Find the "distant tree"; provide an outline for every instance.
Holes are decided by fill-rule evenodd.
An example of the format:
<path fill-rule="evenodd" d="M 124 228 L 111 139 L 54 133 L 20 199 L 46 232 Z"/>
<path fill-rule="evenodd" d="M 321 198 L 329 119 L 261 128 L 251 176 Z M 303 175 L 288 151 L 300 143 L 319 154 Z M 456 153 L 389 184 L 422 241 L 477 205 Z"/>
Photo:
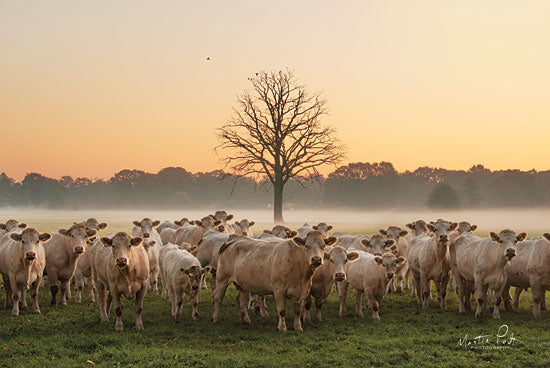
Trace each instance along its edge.
<path fill-rule="evenodd" d="M 459 207 L 460 203 L 460 198 L 458 192 L 448 183 L 443 182 L 435 185 L 430 194 L 428 198 L 427 205 L 433 208 L 455 208 Z"/>
<path fill-rule="evenodd" d="M 319 93 L 309 93 L 304 86 L 299 84 L 291 71 L 279 72 L 261 72 L 255 77 L 249 79 L 252 85 L 252 92 L 246 91 L 237 98 L 238 107 L 234 109 L 234 114 L 228 122 L 216 131 L 220 142 L 216 149 L 228 151 L 224 162 L 236 176 L 267 176 L 273 188 L 274 196 L 274 222 L 283 222 L 283 192 L 286 183 L 292 179 L 301 183 L 306 176 L 318 175 L 318 166 L 339 163 L 345 156 L 344 146 L 337 140 L 334 127 L 321 125 L 321 118 L 327 114 L 327 102 Z"/>

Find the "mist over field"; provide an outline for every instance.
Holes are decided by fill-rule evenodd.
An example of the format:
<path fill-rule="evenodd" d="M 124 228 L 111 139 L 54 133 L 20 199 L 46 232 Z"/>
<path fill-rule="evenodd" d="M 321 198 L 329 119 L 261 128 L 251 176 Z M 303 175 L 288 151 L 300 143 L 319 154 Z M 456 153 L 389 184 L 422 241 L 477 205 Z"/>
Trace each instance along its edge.
<path fill-rule="evenodd" d="M 431 221 L 441 218 L 452 221 L 467 221 L 478 226 L 478 234 L 510 228 L 516 231 L 527 231 L 530 237 L 539 236 L 544 232 L 550 231 L 550 209 L 531 209 L 520 208 L 516 209 L 452 210 L 445 211 L 424 209 L 420 210 L 360 211 L 348 211 L 341 209 L 299 210 L 285 210 L 285 220 L 290 227 L 296 228 L 307 222 L 311 225 L 321 222 L 332 224 L 335 232 L 366 233 L 377 232 L 380 227 L 395 225 L 405 228 L 406 223 L 419 219 Z M 4 222 L 10 218 L 14 218 L 42 231 L 54 231 L 58 228 L 70 226 L 74 221 L 85 220 L 91 216 L 110 224 L 106 231 L 130 231 L 134 220 L 140 220 L 145 217 L 161 221 L 168 220 L 173 221 L 186 217 L 190 219 L 199 219 L 220 209 L 224 209 L 235 216 L 235 220 L 246 218 L 257 223 L 251 229 L 255 235 L 273 226 L 273 215 L 270 209 L 262 210 L 231 208 L 208 208 L 197 210 L 86 210 L 79 211 L 28 209 L 16 209 L 0 208 L 0 222 Z"/>

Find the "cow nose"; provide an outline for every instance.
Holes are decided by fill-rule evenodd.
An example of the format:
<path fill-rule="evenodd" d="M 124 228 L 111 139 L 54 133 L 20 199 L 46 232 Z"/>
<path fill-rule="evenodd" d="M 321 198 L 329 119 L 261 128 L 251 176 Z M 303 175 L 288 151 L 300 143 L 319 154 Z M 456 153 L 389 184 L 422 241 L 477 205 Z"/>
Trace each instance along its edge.
<path fill-rule="evenodd" d="M 343 281 L 345 278 L 345 274 L 341 272 L 339 272 L 335 274 L 335 277 L 337 281 Z"/>
<path fill-rule="evenodd" d="M 193 285 L 192 288 L 194 290 L 198 290 L 199 288 L 199 286 L 197 285 Z"/>
<path fill-rule="evenodd" d="M 375 252 L 374 255 L 377 256 L 382 256 L 382 253 L 380 252 Z"/>
<path fill-rule="evenodd" d="M 116 262 L 118 266 L 123 266 L 127 264 L 127 259 L 125 258 L 118 258 L 117 257 Z"/>
<path fill-rule="evenodd" d="M 150 236 L 150 234 L 149 233 L 145 233 L 143 234 L 144 238 L 149 238 Z"/>
<path fill-rule="evenodd" d="M 75 251 L 78 255 L 79 254 L 83 253 L 84 249 L 82 246 L 79 246 L 75 247 Z"/>
<path fill-rule="evenodd" d="M 312 256 L 311 262 L 312 260 L 312 264 L 317 265 L 323 264 L 322 263 L 322 258 L 319 256 L 314 256 L 313 258 Z"/>
<path fill-rule="evenodd" d="M 26 258 L 29 260 L 34 260 L 36 257 L 36 253 L 34 252 L 27 252 L 26 254 Z"/>
<path fill-rule="evenodd" d="M 506 251 L 506 257 L 509 259 L 511 259 L 516 256 L 515 249 L 511 248 L 508 248 Z"/>
<path fill-rule="evenodd" d="M 440 235 L 439 240 L 442 242 L 447 242 L 448 240 L 448 239 L 447 235 Z"/>
<path fill-rule="evenodd" d="M 387 274 L 387 278 L 390 279 L 392 279 L 394 277 L 394 273 L 392 272 L 388 272 Z"/>
<path fill-rule="evenodd" d="M 247 236 L 248 236 L 248 234 L 245 230 L 244 232 L 243 230 L 242 235 Z"/>

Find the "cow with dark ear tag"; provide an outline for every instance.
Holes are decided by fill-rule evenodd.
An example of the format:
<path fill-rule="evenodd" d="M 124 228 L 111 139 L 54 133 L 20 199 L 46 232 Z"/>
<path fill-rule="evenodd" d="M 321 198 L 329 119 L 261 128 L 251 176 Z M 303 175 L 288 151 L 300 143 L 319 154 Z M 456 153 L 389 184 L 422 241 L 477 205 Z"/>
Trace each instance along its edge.
<path fill-rule="evenodd" d="M 44 244 L 46 259 L 46 273 L 51 293 L 51 305 L 57 305 L 56 297 L 58 290 L 58 286 L 60 283 L 60 305 L 67 305 L 67 298 L 71 296 L 69 288 L 71 279 L 75 274 L 77 263 L 80 258 L 85 252 L 89 239 L 97 235 L 97 231 L 89 228 L 83 223 L 73 224 L 69 229 L 61 229 L 56 233 L 52 233 L 52 237 L 50 241 Z"/>
<path fill-rule="evenodd" d="M 27 227 L 27 224 L 23 223 L 19 223 L 19 221 L 14 219 L 10 219 L 4 224 L 0 223 L 0 241 L 4 235 L 8 233 L 17 228 L 23 229 Z"/>
<path fill-rule="evenodd" d="M 346 280 L 348 264 L 355 261 L 359 256 L 358 252 L 351 251 L 347 252 L 344 248 L 337 246 L 327 247 L 325 252 L 323 264 L 315 271 L 312 282 L 312 286 L 309 294 L 305 301 L 304 323 L 310 321 L 310 312 L 312 301 L 312 297 L 315 298 L 315 308 L 316 306 L 315 317 L 317 321 L 322 321 L 321 307 L 325 303 L 331 292 L 335 282 L 342 282 Z"/>
<path fill-rule="evenodd" d="M 13 303 L 12 316 L 18 316 L 20 311 L 19 306 L 21 304 L 22 309 L 27 310 L 26 293 L 27 289 L 31 290 L 31 296 L 33 300 L 33 312 L 39 314 L 40 310 L 38 300 L 38 293 L 46 263 L 44 248 L 42 243 L 50 239 L 51 235 L 47 233 L 40 234 L 37 230 L 30 228 L 25 229 L 16 227 L 3 239 L 0 248 L 0 273 L 4 281 L 4 288 L 6 293 L 5 308 L 8 308 L 11 303 Z"/>
<path fill-rule="evenodd" d="M 252 232 L 250 231 L 250 227 L 252 227 L 255 223 L 254 221 L 250 221 L 247 219 L 242 219 L 241 221 L 237 221 L 233 224 L 228 225 L 233 228 L 233 232 L 237 234 L 239 234 L 251 237 L 253 236 Z"/>
<path fill-rule="evenodd" d="M 372 311 L 372 317 L 376 322 L 380 322 L 379 311 L 381 302 L 383 297 L 388 289 L 388 284 L 394 277 L 397 267 L 406 260 L 402 256 L 396 257 L 392 252 L 387 252 L 381 255 L 375 255 L 359 250 L 352 250 L 358 255 L 358 259 L 354 262 L 349 264 L 347 274 L 347 279 L 339 284 L 340 312 L 340 316 L 346 315 L 346 305 L 348 284 L 354 289 L 355 295 L 355 311 L 357 316 L 361 318 L 363 317 L 362 309 L 364 309 L 363 302 L 365 293 L 368 300 L 368 306 Z"/>
<path fill-rule="evenodd" d="M 149 258 L 145 249 L 141 244 L 143 239 L 139 237 L 130 237 L 126 232 L 120 232 L 115 235 L 106 236 L 95 242 L 91 250 L 91 259 L 92 271 L 98 292 L 98 304 L 102 321 L 108 321 L 111 301 L 114 301 L 116 314 L 115 331 L 119 332 L 123 331 L 122 310 L 122 295 L 130 300 L 135 298 L 134 306 L 136 315 L 135 326 L 138 331 L 143 329 L 142 315 L 143 301 L 148 288 L 149 272 Z"/>
<path fill-rule="evenodd" d="M 234 233 L 234 228 L 228 224 L 228 221 L 232 220 L 235 216 L 233 214 L 229 214 L 224 210 L 217 210 L 214 215 L 209 215 L 213 218 L 220 221 L 220 224 L 224 226 L 224 232 L 231 233 L 229 234 Z"/>
<path fill-rule="evenodd" d="M 518 234 L 506 228 L 499 233 L 491 232 L 489 238 L 482 238 L 475 236 L 468 232 L 460 236 L 450 247 L 450 257 L 454 275 L 457 285 L 457 290 L 459 301 L 459 313 L 464 313 L 466 309 L 465 302 L 465 293 L 466 283 L 474 284 L 478 301 L 478 305 L 475 314 L 476 318 L 480 318 L 485 307 L 488 289 L 493 290 L 492 298 L 494 303 L 493 318 L 500 318 L 500 305 L 502 298 L 502 294 L 507 282 L 507 271 L 510 266 L 510 262 L 516 255 L 517 243 L 525 240 L 527 234 L 523 232 Z"/>
<path fill-rule="evenodd" d="M 213 295 L 214 304 L 213 323 L 219 322 L 221 304 L 224 298 L 226 290 L 230 283 L 234 283 L 239 291 L 238 301 L 243 323 L 250 324 L 247 307 L 250 294 L 263 296 L 273 294 L 277 307 L 279 318 L 278 330 L 286 332 L 286 300 L 290 299 L 294 304 L 294 331 L 302 331 L 301 314 L 304 300 L 308 296 L 311 287 L 313 274 L 323 263 L 325 248 L 335 243 L 338 239 L 334 237 L 324 238 L 319 231 L 311 231 L 305 238 L 297 237 L 287 240 L 264 241 L 233 234 L 229 236 L 228 241 L 220 248 L 216 278 L 216 288 Z"/>

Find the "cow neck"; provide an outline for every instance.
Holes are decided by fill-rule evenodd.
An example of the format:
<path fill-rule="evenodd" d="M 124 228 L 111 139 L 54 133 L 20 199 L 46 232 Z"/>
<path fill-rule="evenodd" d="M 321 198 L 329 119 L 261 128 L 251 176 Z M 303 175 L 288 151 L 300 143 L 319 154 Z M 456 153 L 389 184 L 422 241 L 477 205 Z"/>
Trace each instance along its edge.
<path fill-rule="evenodd" d="M 305 256 L 306 255 L 306 251 L 303 247 L 292 244 L 292 246 L 297 247 L 299 252 L 305 257 L 299 257 L 299 270 L 304 270 L 301 275 L 306 282 L 309 278 L 310 282 L 316 269 L 312 268 L 309 264 Z M 291 240 L 289 240 L 289 242 L 294 242 Z"/>
<path fill-rule="evenodd" d="M 437 261 L 443 261 L 446 257 L 447 250 L 448 246 L 448 244 L 447 243 L 444 247 L 440 245 L 436 238 L 435 240 L 435 234 L 434 237 L 431 243 L 431 247 L 436 256 Z"/>
<path fill-rule="evenodd" d="M 66 253 L 70 262 L 71 263 L 75 263 L 75 262 L 79 255 L 75 252 L 72 246 L 70 238 L 66 237 L 67 238 L 65 243 L 65 247 Z"/>
<path fill-rule="evenodd" d="M 36 259 L 31 262 L 27 261 L 24 256 L 21 259 L 22 264 L 24 272 L 25 272 L 25 277 L 24 282 L 26 289 L 30 289 L 30 285 L 29 283 L 33 265 L 36 261 Z"/>

